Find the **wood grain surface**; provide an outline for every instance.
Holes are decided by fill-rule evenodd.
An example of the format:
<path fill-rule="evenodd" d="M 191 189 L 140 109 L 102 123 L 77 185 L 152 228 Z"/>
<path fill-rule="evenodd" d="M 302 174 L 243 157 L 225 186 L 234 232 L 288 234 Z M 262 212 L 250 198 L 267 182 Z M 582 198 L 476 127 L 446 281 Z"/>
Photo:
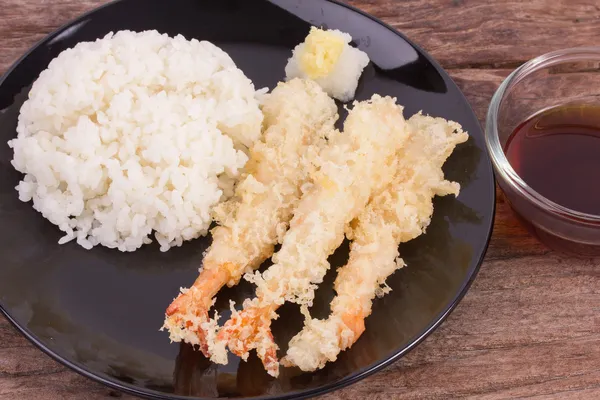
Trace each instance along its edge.
<path fill-rule="evenodd" d="M 600 260 L 569 258 L 547 250 L 521 228 L 499 195 L 494 234 L 485 262 L 472 288 L 457 309 L 441 327 L 411 353 L 390 367 L 352 386 L 323 397 L 327 399 L 432 399 L 473 398 L 490 400 L 520 398 L 543 399 L 599 399 L 600 393 Z M 463 90 L 482 121 L 493 92 L 508 73 L 527 59 L 558 48 L 597 44 L 600 37 L 600 2 L 595 0 L 351 0 L 352 4 L 382 19 L 410 37 L 442 63 Z M 75 399 L 132 398 L 99 385 L 68 370 L 35 348 L 0 317 L 0 399 Z M 0 0 L 0 73 L 4 71 L 32 45 L 61 24 L 105 2 L 101 0 Z"/>

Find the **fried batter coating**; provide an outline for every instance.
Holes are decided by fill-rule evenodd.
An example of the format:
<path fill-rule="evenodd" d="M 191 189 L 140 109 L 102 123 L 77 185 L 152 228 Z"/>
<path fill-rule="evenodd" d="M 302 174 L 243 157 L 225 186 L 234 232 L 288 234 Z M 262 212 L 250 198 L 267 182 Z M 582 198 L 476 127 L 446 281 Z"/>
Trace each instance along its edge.
<path fill-rule="evenodd" d="M 445 180 L 442 167 L 457 145 L 466 141 L 468 137 L 458 123 L 416 114 L 407 121 L 411 134 L 406 146 L 400 151 L 398 170 L 393 182 L 381 193 L 374 197 L 356 220 L 350 236 L 352 240 L 349 262 L 340 269 L 335 284 L 337 295 L 332 302 L 330 315 L 326 320 L 311 319 L 307 307 L 302 308 L 306 318 L 304 329 L 290 341 L 286 357 L 281 361 L 284 366 L 296 366 L 305 371 L 313 371 L 324 367 L 327 362 L 335 361 L 340 351 L 346 350 L 356 342 L 365 329 L 365 318 L 370 316 L 373 298 L 382 296 L 390 290 L 385 284 L 386 279 L 405 264 L 399 257 L 398 246 L 424 233 L 431 220 L 434 196 L 459 195 L 459 184 Z"/>
<path fill-rule="evenodd" d="M 213 348 L 216 322 L 208 318 L 208 311 L 213 303 L 213 298 L 224 285 L 232 286 L 237 284 L 244 273 L 252 271 L 273 254 L 275 244 L 279 242 L 288 227 L 293 212 L 309 179 L 313 162 L 310 157 L 316 156 L 325 143 L 325 134 L 333 130 L 333 126 L 338 117 L 335 102 L 313 81 L 295 79 L 285 83 L 280 83 L 266 99 L 262 107 L 265 129 L 262 140 L 258 141 L 251 150 L 244 177 L 238 185 L 234 197 L 216 208 L 215 218 L 219 224 L 212 232 L 213 241 L 205 256 L 200 274 L 190 289 L 183 289 L 180 294 L 167 309 L 164 327 L 169 330 L 171 340 L 176 342 L 183 341 L 199 346 L 206 356 L 211 356 L 214 362 L 227 363 L 227 354 L 222 348 Z"/>
<path fill-rule="evenodd" d="M 270 330 L 271 320 L 277 317 L 276 309 L 286 301 L 308 306 L 312 304 L 316 287 L 321 282 L 329 267 L 327 259 L 342 242 L 351 221 L 363 211 L 373 193 L 387 186 L 392 180 L 397 169 L 397 153 L 406 141 L 408 133 L 402 111 L 393 98 L 375 95 L 368 101 L 355 103 L 344 124 L 344 133 L 334 131 L 328 138 L 328 145 L 320 154 L 317 161 L 318 169 L 314 174 L 313 185 L 302 197 L 296 209 L 288 231 L 284 237 L 280 251 L 273 256 L 274 264 L 261 274 L 257 272 L 249 278 L 257 285 L 257 298 L 245 300 L 242 312 L 234 313 L 218 334 L 218 341 L 225 341 L 233 353 L 245 358 L 250 350 L 256 349 L 267 371 L 274 376 L 278 376 L 279 366 L 276 354 L 277 348 Z"/>

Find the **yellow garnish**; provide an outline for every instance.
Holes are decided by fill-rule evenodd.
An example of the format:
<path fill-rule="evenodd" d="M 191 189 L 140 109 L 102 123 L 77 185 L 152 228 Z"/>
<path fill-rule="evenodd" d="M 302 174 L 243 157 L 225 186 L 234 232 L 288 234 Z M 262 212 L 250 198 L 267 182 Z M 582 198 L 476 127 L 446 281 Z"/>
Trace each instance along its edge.
<path fill-rule="evenodd" d="M 331 72 L 339 59 L 344 48 L 345 42 L 341 37 L 331 32 L 312 27 L 308 36 L 306 37 L 304 50 L 300 57 L 300 64 L 303 71 L 307 74 L 310 79 L 314 79 L 326 76 Z"/>

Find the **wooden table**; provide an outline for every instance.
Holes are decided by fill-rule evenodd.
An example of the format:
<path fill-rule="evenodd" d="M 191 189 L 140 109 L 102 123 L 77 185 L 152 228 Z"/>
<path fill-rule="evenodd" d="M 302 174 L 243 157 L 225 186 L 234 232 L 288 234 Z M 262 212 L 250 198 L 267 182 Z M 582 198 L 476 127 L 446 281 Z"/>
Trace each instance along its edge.
<path fill-rule="evenodd" d="M 499 197 L 494 234 L 484 265 L 469 293 L 447 321 L 413 352 L 385 370 L 352 386 L 324 397 L 328 399 L 437 399 L 460 398 L 496 399 L 519 398 L 554 399 L 600 399 L 600 260 L 573 259 L 548 251 L 521 228 Z M 491 95 L 510 71 L 532 57 L 559 48 L 597 44 L 600 37 L 600 0 L 351 0 L 352 4 L 386 21 L 422 46 L 446 68 L 465 93 L 483 123 Z M 49 358 L 18 334 L 4 319 L 0 317 L 0 399 L 100 399 L 110 397 L 130 398 L 77 375 Z M 0 0 L 0 74 L 31 46 L 59 25 L 107 1 L 103 0 Z"/>

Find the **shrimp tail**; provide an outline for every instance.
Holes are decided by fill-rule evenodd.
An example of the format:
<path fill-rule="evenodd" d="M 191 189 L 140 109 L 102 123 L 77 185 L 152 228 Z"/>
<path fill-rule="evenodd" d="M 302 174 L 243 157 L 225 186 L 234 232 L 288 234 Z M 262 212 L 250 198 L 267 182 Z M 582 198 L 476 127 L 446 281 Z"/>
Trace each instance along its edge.
<path fill-rule="evenodd" d="M 208 312 L 214 301 L 214 297 L 220 288 L 226 284 L 230 278 L 230 268 L 226 263 L 212 268 L 204 268 L 192 287 L 188 289 L 183 289 L 168 307 L 165 314 L 165 321 L 163 327 L 169 330 L 171 342 L 186 342 L 198 346 L 200 351 L 207 357 L 211 357 L 209 340 L 211 325 Z"/>
<path fill-rule="evenodd" d="M 281 359 L 281 365 L 288 367 L 298 366 L 305 371 L 313 371 L 324 367 L 327 362 L 335 361 L 339 353 L 351 347 L 359 338 L 365 330 L 365 319 L 368 313 L 360 307 L 349 306 L 342 314 L 335 314 L 324 320 L 307 318 L 304 329 L 290 341 L 287 355 Z"/>
<path fill-rule="evenodd" d="M 277 356 L 277 352 L 279 348 L 275 342 L 271 330 L 271 322 L 276 316 L 273 306 L 266 307 L 250 306 L 246 304 L 241 312 L 234 312 L 231 317 L 220 330 L 216 340 L 226 343 L 232 353 L 246 360 L 251 350 L 256 349 L 258 355 L 268 373 L 272 376 L 277 377 L 279 373 L 279 362 Z"/>
<path fill-rule="evenodd" d="M 265 369 L 269 375 L 274 377 L 278 377 L 279 373 L 279 362 L 277 356 L 277 351 L 279 348 L 275 342 L 272 333 L 270 329 L 258 334 L 258 338 L 257 355 L 261 360 Z"/>
<path fill-rule="evenodd" d="M 172 342 L 186 342 L 197 345 L 205 357 L 210 357 L 210 354 L 205 332 L 202 328 L 202 323 L 208 321 L 208 309 L 195 304 L 195 309 L 192 314 L 199 323 L 194 323 L 191 318 L 184 317 L 180 310 L 179 304 L 186 301 L 185 293 L 181 293 L 171 304 L 167 309 L 164 327 L 168 328 L 170 332 L 170 337 Z"/>

